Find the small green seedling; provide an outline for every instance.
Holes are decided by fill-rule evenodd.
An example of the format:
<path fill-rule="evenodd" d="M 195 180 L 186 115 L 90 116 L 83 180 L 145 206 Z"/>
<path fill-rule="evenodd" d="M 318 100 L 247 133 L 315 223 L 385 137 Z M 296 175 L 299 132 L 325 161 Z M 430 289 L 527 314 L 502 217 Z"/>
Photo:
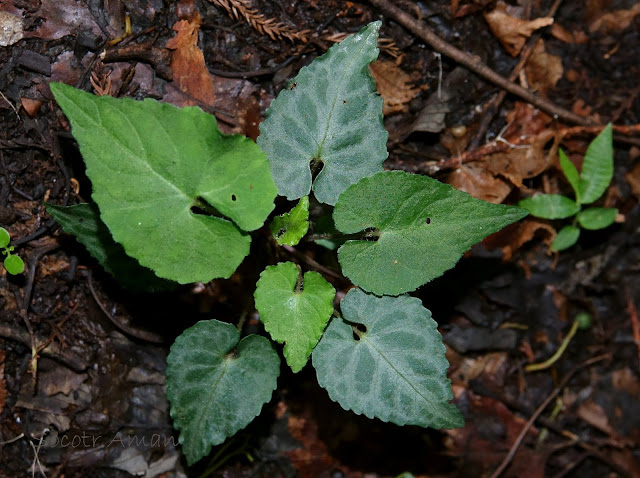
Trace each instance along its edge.
<path fill-rule="evenodd" d="M 591 316 L 586 312 L 582 311 L 577 314 L 571 327 L 568 333 L 565 337 L 557 351 L 548 359 L 543 362 L 531 364 L 525 366 L 525 371 L 530 372 L 538 371 L 546 369 L 552 366 L 562 355 L 568 346 L 571 340 L 575 335 L 578 330 L 586 330 L 590 328 L 591 324 Z"/>
<path fill-rule="evenodd" d="M 9 245 L 10 241 L 10 236 L 7 230 L 0 227 L 0 247 L 2 254 L 6 256 L 3 263 L 6 270 L 9 274 L 16 275 L 21 274 L 24 270 L 24 262 L 19 256 L 12 254 L 14 247 Z"/>
<path fill-rule="evenodd" d="M 261 271 L 253 296 L 266 334 L 245 336 L 235 325 L 211 319 L 202 321 L 185 330 L 173 343 L 167 362 L 167 393 L 175 426 L 189 464 L 195 463 L 257 416 L 276 388 L 282 360 L 273 342 L 282 344 L 285 363 L 295 373 L 311 362 L 321 386 L 345 409 L 399 425 L 450 428 L 463 426 L 463 416 L 453 403 L 444 345 L 431 314 L 411 292 L 450 269 L 468 249 L 480 240 L 527 215 L 522 208 L 487 203 L 426 176 L 383 170 L 388 135 L 383 126 L 382 103 L 368 66 L 377 56 L 379 22 L 374 22 L 301 70 L 268 108 L 257 144 L 240 135 L 222 135 L 214 117 L 195 107 L 180 108 L 148 99 L 142 102 L 91 95 L 62 84 L 51 84 L 51 90 L 70 122 L 84 159 L 95 203 L 64 207 L 47 205 L 47 210 L 68 233 L 73 233 L 102 266 L 129 287 L 161 290 L 173 283 L 208 282 L 215 278 L 229 278 L 250 253 L 249 266 Z M 333 230 L 344 239 L 337 251 L 337 263 L 326 250 L 308 262 L 278 261 L 279 257 L 308 257 L 293 249 L 309 231 Z M 272 217 L 276 195 L 299 202 L 282 216 Z M 340 272 L 354 285 L 338 303 L 333 282 Z M 271 234 L 257 232 L 268 220 Z M 319 204 L 310 211 L 310 194 Z M 307 262 L 314 270 L 301 271 Z"/>
<path fill-rule="evenodd" d="M 585 155 L 581 174 L 561 148 L 559 152 L 559 159 L 562 171 L 575 193 L 575 200 L 559 194 L 543 194 L 521 200 L 518 205 L 527 210 L 534 216 L 545 219 L 563 219 L 575 216 L 573 223 L 563 227 L 558 233 L 551 246 L 552 250 L 559 251 L 569 248 L 576 243 L 580 235 L 580 229 L 578 225 L 587 230 L 596 230 L 608 227 L 615 221 L 618 212 L 616 208 L 593 207 L 586 209 L 582 209 L 583 205 L 590 204 L 599 199 L 607 189 L 613 177 L 613 160 L 612 127 L 610 123 L 603 130 L 590 144 Z"/>

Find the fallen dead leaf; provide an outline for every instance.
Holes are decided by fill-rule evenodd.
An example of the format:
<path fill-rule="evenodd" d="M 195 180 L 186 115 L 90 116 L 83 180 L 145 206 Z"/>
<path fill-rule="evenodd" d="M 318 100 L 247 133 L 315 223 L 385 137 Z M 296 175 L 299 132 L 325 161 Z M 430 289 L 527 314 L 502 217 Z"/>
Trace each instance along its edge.
<path fill-rule="evenodd" d="M 485 19 L 494 35 L 496 36 L 507 52 L 514 57 L 518 56 L 524 47 L 527 40 L 535 30 L 552 24 L 554 20 L 546 17 L 528 21 L 514 17 L 506 13 L 503 6 L 499 5 L 496 9 L 484 15 Z"/>
<path fill-rule="evenodd" d="M 42 18 L 42 23 L 33 31 L 25 32 L 24 36 L 38 38 L 49 41 L 59 39 L 68 35 L 74 35 L 81 31 L 89 31 L 97 37 L 102 37 L 102 33 L 99 27 L 95 21 L 86 3 L 73 0 L 42 0 L 40 7 L 36 14 L 37 17 Z"/>
<path fill-rule="evenodd" d="M 174 83 L 178 89 L 198 101 L 186 97 L 181 98 L 179 106 L 196 105 L 199 101 L 208 106 L 213 106 L 215 98 L 212 78 L 206 67 L 203 53 L 197 45 L 201 21 L 200 14 L 196 12 L 192 20 L 180 20 L 174 24 L 173 29 L 178 33 L 167 41 L 166 48 L 172 50 L 171 67 Z"/>
<path fill-rule="evenodd" d="M 24 97 L 22 97 L 21 102 L 22 106 L 27 113 L 31 118 L 34 118 L 43 103 L 42 101 Z"/>
<path fill-rule="evenodd" d="M 476 198 L 484 200 L 492 203 L 499 204 L 508 196 L 513 187 L 505 180 L 496 176 L 487 170 L 486 165 L 475 162 L 463 164 L 449 175 L 447 182 L 455 188 L 465 192 Z"/>
<path fill-rule="evenodd" d="M 530 86 L 535 90 L 543 94 L 548 90 L 554 88 L 556 84 L 563 76 L 563 68 L 561 58 L 546 52 L 544 45 L 544 41 L 540 40 L 537 44 L 528 61 L 525 67 L 526 76 Z"/>
<path fill-rule="evenodd" d="M 378 90 L 384 101 L 383 108 L 383 114 L 386 115 L 403 112 L 407 112 L 407 105 L 419 92 L 419 88 L 414 88 L 410 76 L 394 63 L 396 62 L 378 60 L 370 64 L 370 71 L 376 83 Z"/>
<path fill-rule="evenodd" d="M 602 14 L 589 25 L 589 31 L 592 32 L 599 31 L 603 33 L 609 33 L 624 30 L 629 27 L 632 22 L 637 15 L 640 15 L 640 2 L 633 5 L 630 9 L 622 10 L 618 10 L 608 13 Z"/>
<path fill-rule="evenodd" d="M 629 170 L 625 175 L 625 178 L 631 187 L 632 193 L 639 201 L 640 199 L 640 163 L 637 163 L 630 172 Z"/>
<path fill-rule="evenodd" d="M 541 238 L 546 245 L 550 246 L 556 236 L 556 231 L 550 224 L 536 219 L 527 218 L 500 231 L 492 235 L 483 241 L 483 245 L 489 249 L 494 249 L 501 248 L 503 253 L 503 259 L 507 261 L 511 260 L 513 254 L 525 244 L 535 238 Z"/>

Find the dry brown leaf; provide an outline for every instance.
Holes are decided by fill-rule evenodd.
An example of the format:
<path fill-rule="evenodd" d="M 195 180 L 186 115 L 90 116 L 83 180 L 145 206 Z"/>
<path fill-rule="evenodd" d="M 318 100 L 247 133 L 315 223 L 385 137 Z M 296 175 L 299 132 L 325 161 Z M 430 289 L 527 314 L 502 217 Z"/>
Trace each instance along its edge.
<path fill-rule="evenodd" d="M 208 106 L 212 106 L 215 98 L 213 81 L 206 67 L 203 54 L 197 45 L 200 26 L 201 22 L 199 13 L 197 12 L 192 20 L 181 20 L 175 23 L 173 29 L 178 33 L 167 42 L 166 48 L 172 50 L 171 67 L 174 82 L 177 88 Z M 182 103 L 177 106 L 196 105 L 197 102 L 188 98 L 183 98 Z"/>
<path fill-rule="evenodd" d="M 637 15 L 640 15 L 640 2 L 633 5 L 630 9 L 624 10 L 618 10 L 601 15 L 589 25 L 589 31 L 592 32 L 599 31 L 603 33 L 609 33 L 624 30 L 629 27 L 632 22 Z"/>
<path fill-rule="evenodd" d="M 42 101 L 24 97 L 22 97 L 21 102 L 22 106 L 27 113 L 31 118 L 35 117 L 43 103 Z"/>
<path fill-rule="evenodd" d="M 625 174 L 625 178 L 631 187 L 633 195 L 640 201 L 640 162 L 633 167 L 633 169 Z"/>
<path fill-rule="evenodd" d="M 383 114 L 385 115 L 407 111 L 407 103 L 411 101 L 417 94 L 419 89 L 413 87 L 410 76 L 397 66 L 394 62 L 378 60 L 370 64 L 370 71 L 375 80 L 378 90 L 384 101 L 383 108 Z"/>
<path fill-rule="evenodd" d="M 498 175 L 507 179 L 515 186 L 519 188 L 523 187 L 523 180 L 537 176 L 549 167 L 553 159 L 554 155 L 545 151 L 545 144 L 554 138 L 554 132 L 549 130 L 536 136 L 535 141 L 531 144 L 524 147 L 517 147 L 505 152 L 494 153 L 485 159 L 486 167 L 493 175 Z"/>
<path fill-rule="evenodd" d="M 524 47 L 526 41 L 535 30 L 553 24 L 553 18 L 544 17 L 529 21 L 522 20 L 518 18 L 511 16 L 498 7 L 494 10 L 483 15 L 493 33 L 498 39 L 508 53 L 514 57 L 518 56 Z"/>
<path fill-rule="evenodd" d="M 560 57 L 550 54 L 545 51 L 544 43 L 541 39 L 537 44 L 526 65 L 525 70 L 529 84 L 532 88 L 544 94 L 548 90 L 553 88 L 563 75 L 563 70 L 562 61 Z"/>
<path fill-rule="evenodd" d="M 513 254 L 525 244 L 536 237 L 541 237 L 543 242 L 549 247 L 556 236 L 556 231 L 550 224 L 536 219 L 528 218 L 524 220 L 507 227 L 483 241 L 483 245 L 490 250 L 501 248 L 503 253 L 503 259 L 506 261 L 512 260 Z"/>
<path fill-rule="evenodd" d="M 497 204 L 501 203 L 508 196 L 513 187 L 505 180 L 494 175 L 487 170 L 485 165 L 474 162 L 462 165 L 448 176 L 447 182 L 457 189 L 465 192 L 476 198 Z"/>
<path fill-rule="evenodd" d="M 90 31 L 99 38 L 103 35 L 88 7 L 85 2 L 77 2 L 74 0 L 42 0 L 39 10 L 37 11 L 36 16 L 43 19 L 42 23 L 34 30 L 24 34 L 25 38 L 31 37 L 40 38 L 44 40 L 56 40 L 68 35 L 74 35 L 81 31 Z"/>

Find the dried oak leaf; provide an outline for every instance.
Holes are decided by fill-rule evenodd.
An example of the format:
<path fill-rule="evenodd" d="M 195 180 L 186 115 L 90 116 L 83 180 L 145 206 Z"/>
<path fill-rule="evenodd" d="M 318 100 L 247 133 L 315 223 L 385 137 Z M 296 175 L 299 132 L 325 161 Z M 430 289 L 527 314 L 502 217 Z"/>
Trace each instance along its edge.
<path fill-rule="evenodd" d="M 379 92 L 383 99 L 383 114 L 386 115 L 403 112 L 407 112 L 407 105 L 419 92 L 419 88 L 414 88 L 410 76 L 397 66 L 394 62 L 378 60 L 370 64 L 370 71 L 375 80 Z"/>
<path fill-rule="evenodd" d="M 215 98 L 213 81 L 206 67 L 203 53 L 197 45 L 201 21 L 197 12 L 192 20 L 181 20 L 175 23 L 173 27 L 177 34 L 167 41 L 166 48 L 172 50 L 171 68 L 175 85 L 180 90 L 208 106 L 212 106 Z M 192 106 L 198 103 L 193 100 L 184 97 L 178 106 Z"/>
<path fill-rule="evenodd" d="M 541 39 L 537 44 L 528 61 L 525 67 L 527 79 L 531 88 L 544 94 L 548 90 L 554 88 L 556 84 L 563 76 L 563 70 L 562 61 L 560 57 L 550 54 L 545 51 L 544 43 Z"/>
<path fill-rule="evenodd" d="M 527 40 L 535 30 L 552 24 L 554 19 L 545 17 L 529 21 L 522 20 L 518 18 L 511 16 L 498 7 L 492 11 L 485 14 L 484 17 L 492 32 L 498 39 L 505 49 L 511 56 L 516 57 L 522 50 Z"/>

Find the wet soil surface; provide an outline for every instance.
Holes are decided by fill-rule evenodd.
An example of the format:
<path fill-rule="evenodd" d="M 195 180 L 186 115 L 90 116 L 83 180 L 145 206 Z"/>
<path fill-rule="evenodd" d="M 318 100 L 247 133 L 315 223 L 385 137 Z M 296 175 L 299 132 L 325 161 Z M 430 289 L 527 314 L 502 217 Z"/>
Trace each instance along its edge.
<path fill-rule="evenodd" d="M 416 292 L 438 322 L 446 344 L 455 399 L 468 424 L 462 429 L 440 431 L 391 425 L 343 411 L 318 385 L 310 365 L 295 375 L 283 368 L 275 395 L 252 424 L 212 452 L 210 456 L 189 469 L 177 443 L 165 396 L 166 356 L 175 337 L 199 320 L 214 318 L 233 323 L 247 315 L 246 333 L 264 333 L 253 309 L 253 292 L 260 268 L 274 259 L 264 251 L 255 251 L 261 264 L 243 264 L 230 280 L 184 286 L 171 293 L 139 295 L 123 290 L 71 236 L 65 235 L 44 210 L 43 201 L 66 206 L 90 200 L 92 188 L 66 119 L 53 100 L 47 84 L 56 80 L 94 92 L 196 105 L 216 115 L 223 129 L 255 138 L 266 107 L 299 69 L 327 50 L 335 40 L 381 18 L 381 60 L 374 73 L 385 102 L 385 123 L 390 133 L 388 168 L 428 173 L 484 199 L 512 203 L 537 191 L 569 193 L 556 162 L 549 160 L 559 144 L 574 157 L 581 157 L 595 132 L 556 120 L 510 95 L 491 113 L 490 103 L 500 89 L 441 55 L 386 13 L 366 3 L 331 0 L 128 2 L 17 0 L 0 4 L 3 45 L 0 49 L 0 225 L 10 232 L 16 253 L 24 259 L 26 271 L 16 277 L 0 272 L 0 476 L 92 477 L 269 476 L 336 477 L 415 476 L 466 477 L 489 476 L 499 466 L 537 408 L 551 396 L 549 406 L 537 416 L 501 476 L 640 476 L 640 332 L 636 332 L 640 291 L 640 128 L 640 99 L 640 4 L 630 1 L 561 2 L 553 24 L 538 32 L 545 52 L 534 53 L 516 81 L 582 117 L 631 129 L 616 131 L 614 180 L 601 204 L 620 210 L 617 223 L 602 231 L 586 231 L 576 246 L 558 255 L 547 250 L 558 221 L 520 224 L 472 249 L 453 270 Z M 508 78 L 523 53 L 510 54 L 485 17 L 496 8 L 527 21 L 546 16 L 553 1 L 524 0 L 503 5 L 479 0 L 416 2 L 403 0 L 395 3 L 451 44 Z M 557 351 L 578 312 L 589 312 L 592 326 L 578 332 L 553 367 L 530 374 L 524 365 L 545 360 Z M 253 28 L 241 11 L 234 17 L 221 4 L 255 7 Z M 204 55 L 205 81 L 186 74 L 185 69 L 197 70 L 199 50 Z M 305 245 L 300 252 L 318 260 L 326 253 Z M 524 158 L 516 144 L 526 143 L 535 154 Z M 255 19 L 257 14 L 281 23 L 279 29 Z M 333 285 L 345 292 L 349 283 L 337 281 Z M 487 132 L 477 130 L 489 115 Z"/>

